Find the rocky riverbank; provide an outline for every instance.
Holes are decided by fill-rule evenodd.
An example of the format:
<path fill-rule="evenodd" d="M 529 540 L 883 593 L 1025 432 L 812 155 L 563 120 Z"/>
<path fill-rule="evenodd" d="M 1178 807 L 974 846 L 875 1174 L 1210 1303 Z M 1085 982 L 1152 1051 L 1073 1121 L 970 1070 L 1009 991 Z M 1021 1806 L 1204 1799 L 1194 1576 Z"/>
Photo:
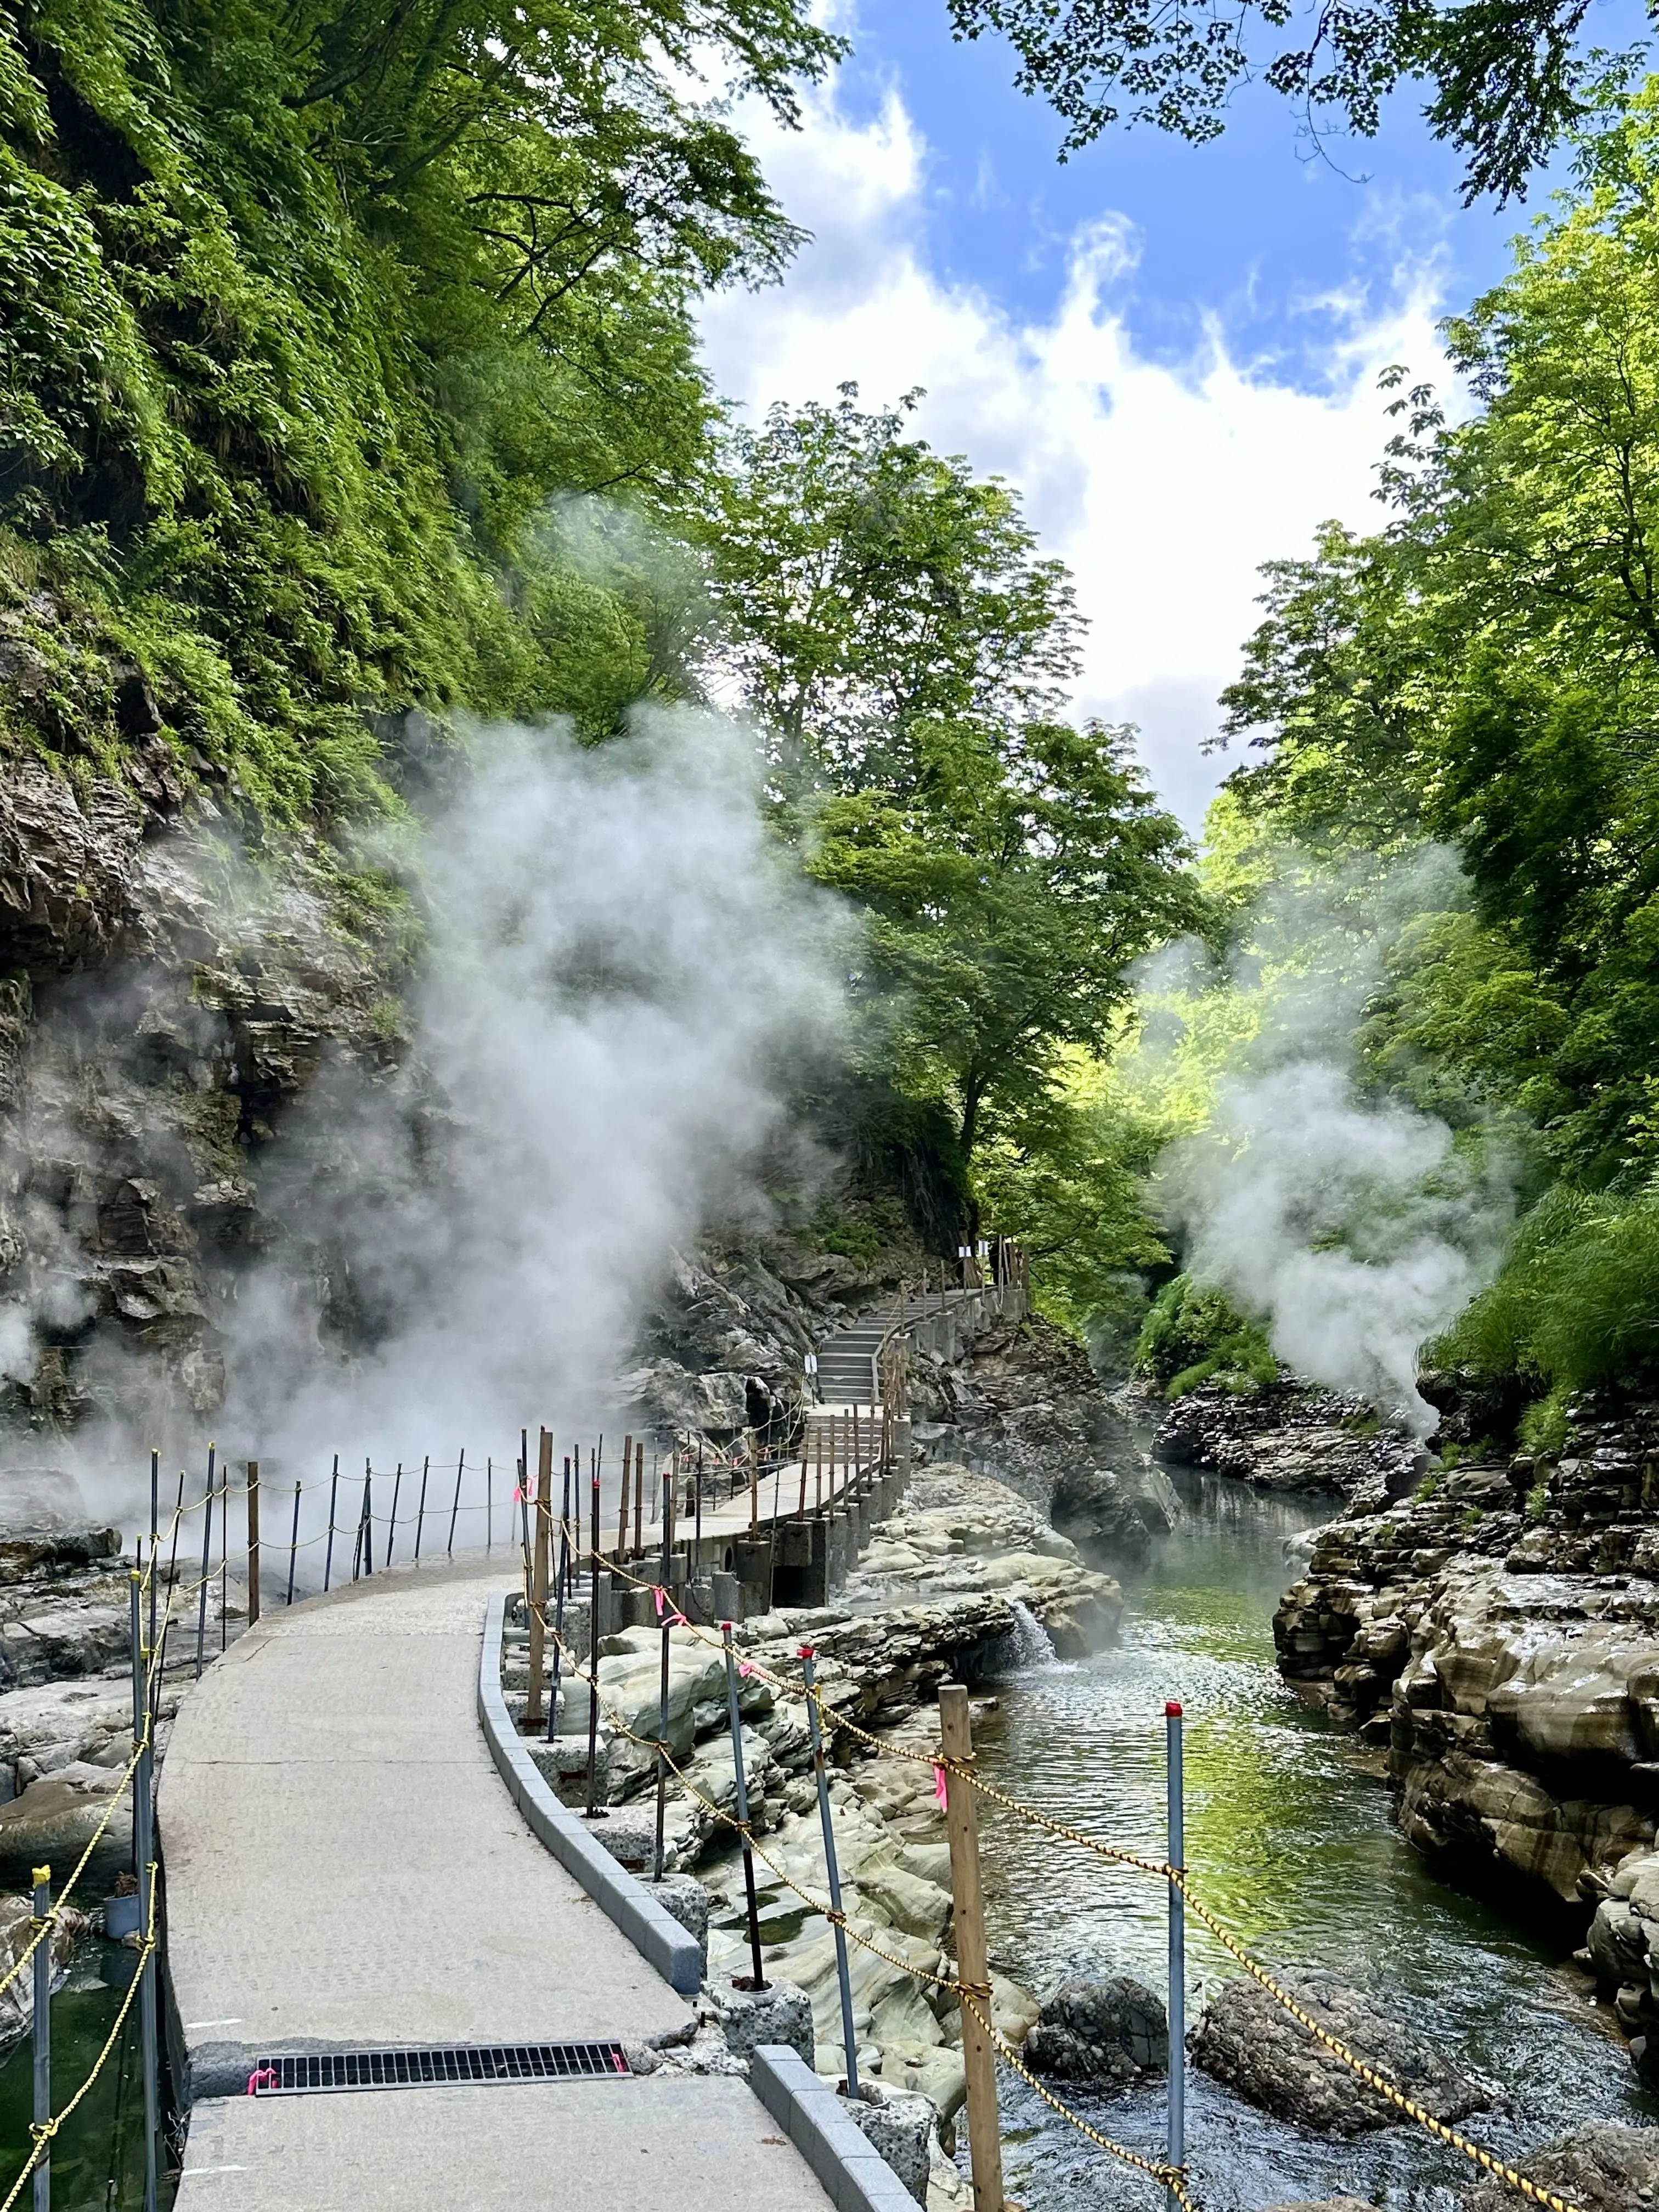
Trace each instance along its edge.
<path fill-rule="evenodd" d="M 1156 1425 L 1152 1448 L 1161 1460 L 1237 1479 L 1265 1489 L 1340 1492 L 1358 1510 L 1369 1510 L 1410 1492 L 1429 1461 L 1417 1439 L 1395 1425 L 1382 1421 L 1364 1401 L 1287 1381 L 1273 1388 L 1242 1394 L 1212 1382 L 1199 1386 L 1170 1404 L 1146 1394 L 1140 1402 Z"/>
<path fill-rule="evenodd" d="M 1659 2081 L 1659 1405 L 1576 1407 L 1565 1449 L 1553 1460 L 1516 1455 L 1427 1472 L 1412 1498 L 1339 1519 L 1319 1532 L 1274 1620 L 1283 1672 L 1384 1756 L 1403 1834 L 1449 1875 L 1584 1942 L 1578 1957 L 1612 2006 L 1643 2073 Z"/>
<path fill-rule="evenodd" d="M 763 1855 L 757 1869 L 766 1976 L 805 1993 L 812 2063 L 829 2077 L 845 2072 L 833 1931 L 810 1900 L 826 1894 L 826 1869 L 804 1704 L 773 1685 L 800 1683 L 802 1644 L 811 1644 L 828 1710 L 832 1820 L 845 1908 L 856 1936 L 849 1954 L 860 2069 L 890 2093 L 925 2094 L 948 2125 L 963 2097 L 960 2018 L 936 1978 L 949 1978 L 951 1911 L 948 1849 L 931 1765 L 937 1685 L 947 1677 L 992 1690 L 999 1673 L 1019 1663 L 1023 1638 L 1036 1623 L 1062 1648 L 1083 1652 L 1114 1639 L 1121 1610 L 1121 1590 L 1008 1486 L 949 1462 L 918 1474 L 899 1511 L 878 1527 L 835 1607 L 774 1613 L 742 1624 L 737 1637 L 750 1672 L 739 1680 L 744 1760 L 752 1826 Z M 708 1940 L 710 1990 L 720 1992 L 749 1966 L 741 1864 L 725 1820 L 736 1804 L 724 1662 L 717 1644 L 683 1630 L 671 1633 L 668 1739 L 691 1788 L 671 1787 L 666 1820 L 667 1868 L 695 1873 L 713 1899 Z M 611 1812 L 605 1839 L 624 1863 L 646 1864 L 653 1849 L 653 1761 L 645 1747 L 658 1729 L 661 1639 L 656 1630 L 629 1629 L 601 1641 L 598 1780 Z M 559 1741 L 538 1755 L 556 1786 L 576 1796 L 586 1764 L 586 1697 L 564 1686 Z M 1019 2043 L 1037 2018 L 1036 1997 L 999 1966 L 994 1976 L 994 2013 L 1005 2034 Z M 524 1689 L 522 1647 L 509 1646 L 503 1677 L 510 1700 Z M 842 1720 L 873 1731 L 910 1758 L 879 1756 Z M 939 2172 L 934 2198 L 948 2202 L 952 2184 Z"/>

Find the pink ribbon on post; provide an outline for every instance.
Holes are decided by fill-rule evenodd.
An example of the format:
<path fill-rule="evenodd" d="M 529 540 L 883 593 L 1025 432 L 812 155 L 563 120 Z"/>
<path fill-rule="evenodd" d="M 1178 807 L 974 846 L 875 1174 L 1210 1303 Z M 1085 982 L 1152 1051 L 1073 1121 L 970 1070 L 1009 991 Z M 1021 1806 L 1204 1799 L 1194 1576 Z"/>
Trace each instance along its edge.
<path fill-rule="evenodd" d="M 934 1762 L 933 1768 L 936 1801 L 941 1809 L 948 1811 L 948 1789 L 946 1771 L 943 1765 Z"/>

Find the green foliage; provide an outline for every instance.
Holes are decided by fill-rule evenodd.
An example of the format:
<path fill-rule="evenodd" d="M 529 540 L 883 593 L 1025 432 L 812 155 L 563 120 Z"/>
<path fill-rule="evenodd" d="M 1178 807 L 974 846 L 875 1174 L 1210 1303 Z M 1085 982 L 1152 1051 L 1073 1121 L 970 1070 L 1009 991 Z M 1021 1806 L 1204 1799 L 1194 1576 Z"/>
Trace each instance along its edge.
<path fill-rule="evenodd" d="M 1413 1489 L 1413 1497 L 1415 1502 L 1428 1502 L 1437 1494 L 1439 1487 L 1439 1478 L 1433 1471 L 1424 1474 Z"/>
<path fill-rule="evenodd" d="M 811 1218 L 809 1232 L 817 1249 L 868 1263 L 907 1238 L 909 1225 L 902 1203 L 890 1196 L 870 1200 L 854 1211 L 827 1200 L 821 1203 Z"/>
<path fill-rule="evenodd" d="M 1173 1278 L 1158 1293 L 1143 1325 L 1136 1348 L 1137 1370 L 1164 1384 L 1166 1396 L 1174 1400 L 1205 1381 L 1216 1380 L 1226 1388 L 1243 1392 L 1271 1387 L 1279 1378 L 1279 1365 L 1261 1325 L 1243 1316 L 1223 1292 L 1200 1284 L 1184 1273 Z"/>
<path fill-rule="evenodd" d="M 411 707 L 446 726 L 455 711 L 572 714 L 589 736 L 607 734 L 635 696 L 690 681 L 647 573 L 594 574 L 540 520 L 555 495 L 622 491 L 642 514 L 668 513 L 702 465 L 713 410 L 696 362 L 690 310 L 700 287 L 775 276 L 795 237 L 729 124 L 681 88 L 704 65 L 792 116 L 796 78 L 817 74 L 840 49 L 787 0 L 498 9 L 489 0 L 427 0 L 388 12 L 323 0 L 276 12 L 255 1 L 29 0 L 0 37 L 0 620 L 23 672 L 0 699 L 0 742 L 108 763 L 155 719 L 186 777 L 207 776 L 252 819 L 326 823 L 392 805 L 384 739 Z"/>
<path fill-rule="evenodd" d="M 975 39 L 989 29 L 1010 39 L 1020 59 L 1019 88 L 1046 94 L 1066 125 L 1066 152 L 1085 147 L 1118 119 L 1150 124 L 1199 143 L 1219 135 L 1231 95 L 1242 82 L 1260 78 L 1334 132 L 1375 136 L 1387 94 L 1406 82 L 1426 87 L 1425 115 L 1433 136 L 1449 142 L 1466 161 L 1465 198 L 1523 196 L 1529 174 L 1582 111 L 1580 86 L 1598 57 L 1577 43 L 1586 9 L 1580 0 L 1481 0 L 1481 4 L 1436 6 L 1416 0 L 1382 0 L 1311 14 L 1285 37 L 1295 14 L 1289 0 L 1256 0 L 1243 6 L 1204 0 L 1173 10 L 1152 0 L 1100 0 L 1097 6 L 1059 5 L 1056 0 L 948 0 L 958 36 Z"/>
<path fill-rule="evenodd" d="M 1547 1482 L 1540 1481 L 1531 1487 L 1527 1492 L 1524 1508 L 1525 1517 L 1529 1523 L 1535 1525 L 1541 1522 L 1547 1515 L 1548 1505 L 1548 1486 Z"/>
<path fill-rule="evenodd" d="M 1077 665 L 1071 585 L 1058 564 L 1039 560 L 1012 492 L 904 437 L 904 410 L 860 413 L 850 386 L 837 405 L 774 410 L 763 433 L 734 434 L 705 523 L 712 589 L 728 629 L 721 673 L 738 686 L 771 744 L 781 828 L 803 842 L 811 874 L 860 904 L 868 917 L 866 958 L 852 981 L 866 1019 L 863 1050 L 899 1093 L 949 1108 L 963 1171 L 987 1145 L 1048 1153 L 1066 1047 L 1102 1048 L 1129 994 L 1128 963 L 1202 914 L 1179 825 L 1157 805 L 1122 731 L 1060 720 L 1064 685 Z"/>

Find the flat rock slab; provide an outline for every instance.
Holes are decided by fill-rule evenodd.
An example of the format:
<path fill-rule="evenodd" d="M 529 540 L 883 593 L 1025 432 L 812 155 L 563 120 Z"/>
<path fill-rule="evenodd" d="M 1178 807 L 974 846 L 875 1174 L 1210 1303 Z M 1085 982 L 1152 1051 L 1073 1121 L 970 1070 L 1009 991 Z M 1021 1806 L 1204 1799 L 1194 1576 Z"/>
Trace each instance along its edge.
<path fill-rule="evenodd" d="M 526 2206 L 562 2200 L 597 2212 L 661 2204 L 679 2212 L 827 2212 L 832 2200 L 742 2079 L 655 2075 L 608 2081 L 444 2087 L 208 2101 L 194 2110 L 175 2212 L 409 2212 L 416 2206 L 443 2207 L 443 2212 L 525 2212 Z M 565 2180 L 549 2189 L 556 2162 Z"/>
<path fill-rule="evenodd" d="M 481 1559 L 456 1567 L 387 1573 L 272 1616 L 237 1641 L 183 1703 L 160 1784 L 158 1808 L 167 1883 L 169 1972 L 189 2058 L 191 2094 L 224 2090 L 250 2051 L 318 2045 L 409 2045 L 647 2037 L 684 2026 L 690 2010 L 535 1838 L 495 1771 L 476 1714 L 484 1605 L 508 1571 Z M 376 2131 L 383 2136 L 394 2110 L 381 2099 Z"/>

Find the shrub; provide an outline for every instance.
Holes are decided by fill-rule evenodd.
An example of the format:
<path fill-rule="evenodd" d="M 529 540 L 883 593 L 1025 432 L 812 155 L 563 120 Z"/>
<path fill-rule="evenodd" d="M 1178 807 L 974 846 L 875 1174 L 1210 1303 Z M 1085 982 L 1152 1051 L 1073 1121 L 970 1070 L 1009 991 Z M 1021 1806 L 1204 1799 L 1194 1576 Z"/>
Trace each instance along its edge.
<path fill-rule="evenodd" d="M 1183 1273 L 1163 1288 L 1147 1316 L 1136 1345 L 1136 1371 L 1164 1384 L 1166 1395 L 1173 1399 L 1209 1380 L 1241 1393 L 1270 1387 L 1279 1378 L 1279 1364 L 1261 1325 L 1245 1318 L 1220 1290 L 1198 1284 Z"/>

